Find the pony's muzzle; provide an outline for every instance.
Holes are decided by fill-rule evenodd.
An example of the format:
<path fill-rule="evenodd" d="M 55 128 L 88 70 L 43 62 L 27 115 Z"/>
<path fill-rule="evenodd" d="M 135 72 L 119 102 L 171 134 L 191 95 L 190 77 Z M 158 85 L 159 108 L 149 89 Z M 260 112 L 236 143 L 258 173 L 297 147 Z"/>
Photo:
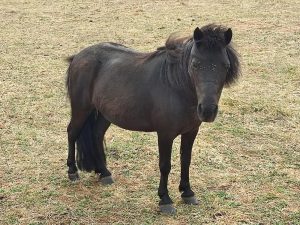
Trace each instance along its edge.
<path fill-rule="evenodd" d="M 200 120 L 200 121 L 207 122 L 213 122 L 215 119 L 217 115 L 218 111 L 218 105 L 213 104 L 209 105 L 207 105 L 199 104 L 197 108 L 198 116 Z"/>

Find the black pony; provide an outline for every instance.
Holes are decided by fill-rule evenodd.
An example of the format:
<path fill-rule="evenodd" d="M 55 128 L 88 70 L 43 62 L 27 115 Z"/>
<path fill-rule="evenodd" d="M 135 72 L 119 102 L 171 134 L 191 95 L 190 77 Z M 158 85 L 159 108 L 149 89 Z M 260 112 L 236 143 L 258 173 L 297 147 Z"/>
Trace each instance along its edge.
<path fill-rule="evenodd" d="M 68 173 L 71 180 L 78 179 L 77 167 L 82 170 L 93 171 L 100 175 L 101 183 L 112 183 L 111 174 L 107 168 L 103 144 L 104 135 L 111 123 L 125 129 L 137 131 L 158 132 L 159 166 L 161 174 L 158 191 L 160 210 L 165 213 L 174 213 L 175 209 L 169 196 L 167 187 L 168 177 L 171 167 L 171 153 L 173 140 L 181 134 L 181 178 L 179 187 L 183 201 L 188 204 L 199 204 L 190 186 L 189 175 L 189 168 L 193 143 L 201 123 L 214 121 L 218 111 L 218 103 L 223 87 L 232 84 L 239 76 L 240 66 L 237 53 L 231 45 L 232 29 L 211 24 L 200 28 L 196 28 L 192 37 L 180 38 L 171 37 L 167 40 L 166 45 L 151 53 L 141 53 L 119 44 L 111 43 L 103 43 L 86 48 L 76 55 L 69 58 L 70 65 L 68 69 L 66 82 L 71 105 L 71 120 L 68 127 L 68 141 L 69 147 L 67 164 L 69 168 Z M 75 142 L 77 146 L 77 166 L 75 162 Z"/>

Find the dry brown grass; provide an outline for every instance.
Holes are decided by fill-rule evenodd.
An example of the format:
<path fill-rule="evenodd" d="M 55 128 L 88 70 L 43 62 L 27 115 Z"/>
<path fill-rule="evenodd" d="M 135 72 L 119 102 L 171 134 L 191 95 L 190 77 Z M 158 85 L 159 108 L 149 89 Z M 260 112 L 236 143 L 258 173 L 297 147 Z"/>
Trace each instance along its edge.
<path fill-rule="evenodd" d="M 183 1 L 80 1 L 2 0 L 0 6 L 0 77 L 0 224 L 220 224 L 300 224 L 300 140 L 299 136 L 300 102 L 300 44 L 300 5 L 298 0 L 201 1 L 197 0 Z M 215 123 L 203 125 L 194 147 L 191 175 L 192 185 L 201 202 L 199 207 L 181 205 L 178 191 L 179 175 L 178 141 L 174 147 L 172 169 L 169 187 L 179 213 L 174 218 L 157 214 L 157 187 L 159 177 L 155 134 L 131 132 L 112 127 L 107 134 L 108 162 L 117 183 L 109 187 L 101 187 L 93 175 L 83 173 L 80 183 L 70 184 L 66 176 L 66 127 L 69 117 L 69 107 L 64 88 L 64 76 L 67 66 L 63 59 L 89 45 L 104 41 L 115 41 L 142 50 L 148 51 L 162 45 L 169 34 L 177 30 L 189 35 L 194 28 L 212 22 L 220 23 L 232 27 L 236 45 L 242 56 L 243 76 L 238 85 L 224 91 L 220 107 L 221 111 Z"/>

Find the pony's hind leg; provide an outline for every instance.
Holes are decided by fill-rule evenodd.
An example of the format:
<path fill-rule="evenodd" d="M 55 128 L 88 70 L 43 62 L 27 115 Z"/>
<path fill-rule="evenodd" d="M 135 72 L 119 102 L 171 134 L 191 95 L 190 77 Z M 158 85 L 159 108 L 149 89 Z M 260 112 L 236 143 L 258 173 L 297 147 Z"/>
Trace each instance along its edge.
<path fill-rule="evenodd" d="M 94 135 L 95 145 L 98 151 L 97 152 L 95 173 L 99 174 L 101 184 L 109 184 L 113 183 L 113 179 L 112 179 L 110 171 L 107 169 L 106 160 L 106 156 L 104 150 L 104 136 L 111 123 L 102 116 L 100 112 L 98 112 L 95 128 L 94 126 Z"/>
<path fill-rule="evenodd" d="M 82 111 L 80 112 L 72 113 L 71 121 L 70 122 L 67 129 L 68 135 L 68 156 L 67 160 L 68 172 L 68 176 L 71 181 L 75 181 L 79 179 L 78 171 L 75 160 L 75 143 L 85 122 L 88 117 L 90 113 L 90 111 Z"/>

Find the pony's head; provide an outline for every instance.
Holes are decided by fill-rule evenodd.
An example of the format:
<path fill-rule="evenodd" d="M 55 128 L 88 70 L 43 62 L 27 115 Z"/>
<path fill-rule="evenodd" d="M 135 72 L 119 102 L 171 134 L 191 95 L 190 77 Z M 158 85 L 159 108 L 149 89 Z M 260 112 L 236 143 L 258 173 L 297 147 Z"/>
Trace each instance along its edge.
<path fill-rule="evenodd" d="M 193 44 L 189 59 L 188 71 L 195 88 L 198 102 L 197 111 L 199 119 L 204 122 L 212 122 L 215 120 L 218 110 L 218 103 L 224 86 L 228 86 L 236 80 L 240 73 L 239 70 L 240 65 L 237 54 L 231 45 L 232 33 L 232 29 L 210 24 L 199 29 L 198 27 L 194 30 L 193 39 Z"/>

